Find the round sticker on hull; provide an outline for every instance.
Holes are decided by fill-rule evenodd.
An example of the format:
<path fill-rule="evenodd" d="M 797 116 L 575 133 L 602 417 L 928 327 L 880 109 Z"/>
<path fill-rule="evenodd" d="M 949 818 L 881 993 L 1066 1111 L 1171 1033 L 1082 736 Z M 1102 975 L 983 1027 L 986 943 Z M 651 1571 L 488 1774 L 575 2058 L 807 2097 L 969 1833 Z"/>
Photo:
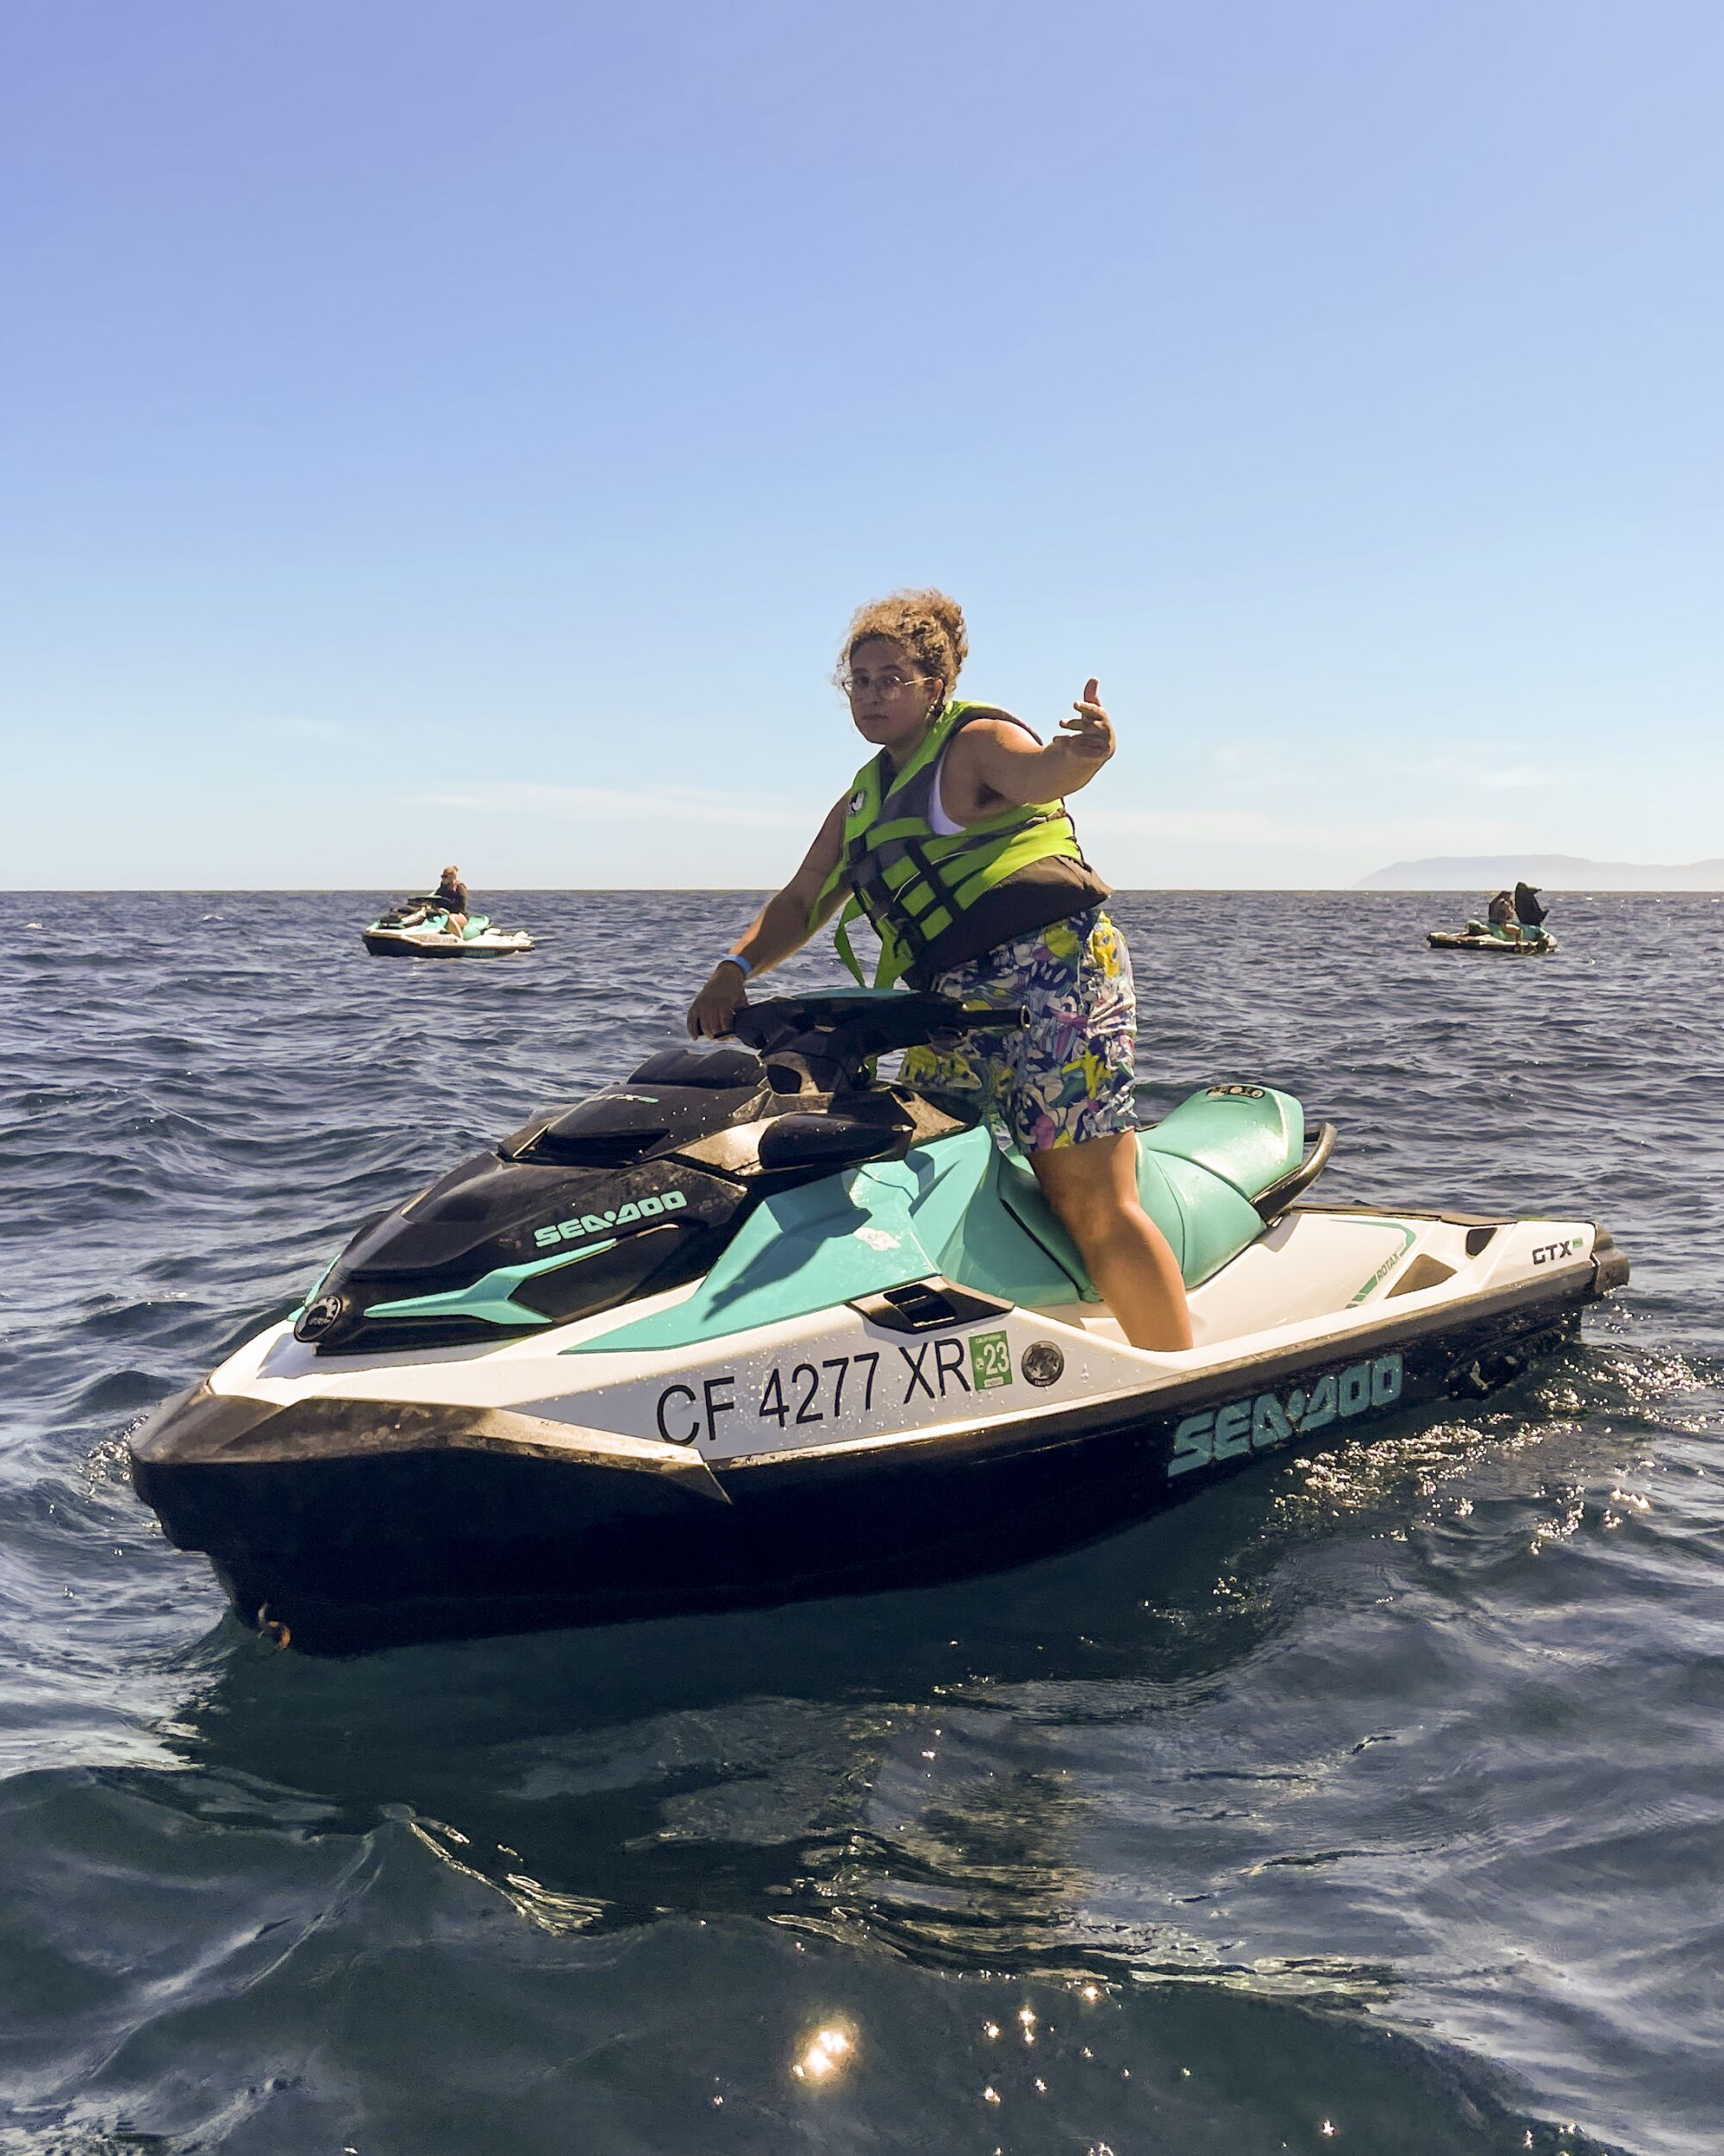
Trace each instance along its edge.
<path fill-rule="evenodd" d="M 1023 1376 L 1033 1386 L 1044 1387 L 1054 1384 L 1063 1374 L 1065 1366 L 1063 1351 L 1051 1341 L 1038 1341 L 1025 1349 L 1020 1363 Z"/>

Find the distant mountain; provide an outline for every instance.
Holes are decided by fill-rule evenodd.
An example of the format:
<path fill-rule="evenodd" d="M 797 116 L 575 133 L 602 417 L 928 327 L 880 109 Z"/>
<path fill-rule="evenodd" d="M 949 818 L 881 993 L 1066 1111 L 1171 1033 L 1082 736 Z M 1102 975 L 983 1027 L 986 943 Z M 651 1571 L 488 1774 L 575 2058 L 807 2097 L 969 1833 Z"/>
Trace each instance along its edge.
<path fill-rule="evenodd" d="M 1396 863 L 1364 878 L 1354 889 L 1415 891 L 1464 889 L 1494 891 L 1524 879 L 1543 891 L 1724 891 L 1724 859 L 1712 859 L 1685 865 L 1649 865 L 1599 861 L 1565 855 L 1529 855 L 1516 857 L 1436 857 Z"/>

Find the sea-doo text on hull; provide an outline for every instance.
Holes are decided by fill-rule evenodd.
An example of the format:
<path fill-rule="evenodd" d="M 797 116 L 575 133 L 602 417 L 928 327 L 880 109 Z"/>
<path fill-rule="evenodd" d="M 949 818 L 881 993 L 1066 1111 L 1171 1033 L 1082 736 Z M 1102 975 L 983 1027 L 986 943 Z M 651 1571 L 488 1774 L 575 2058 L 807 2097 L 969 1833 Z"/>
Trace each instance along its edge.
<path fill-rule="evenodd" d="M 504 955 L 533 950 L 534 940 L 523 930 L 504 930 L 492 926 L 487 915 L 472 914 L 459 935 L 449 930 L 447 912 L 431 897 L 409 900 L 383 914 L 361 933 L 365 947 L 371 955 L 440 957 Z"/>
<path fill-rule="evenodd" d="M 868 1075 L 875 1054 L 975 1025 L 978 1014 L 939 997 L 867 993 L 767 1001 L 739 1013 L 738 1034 L 761 1052 L 670 1050 L 580 1106 L 548 1111 L 356 1235 L 295 1319 L 271 1327 L 147 1423 L 131 1441 L 134 1483 L 177 1546 L 208 1552 L 238 1612 L 315 1650 L 840 1593 L 996 1567 L 1091 1538 L 1282 1449 L 1383 1430 L 1410 1406 L 1488 1392 L 1577 1334 L 1584 1306 L 1627 1278 L 1627 1263 L 1592 1222 L 1313 1204 L 1303 1197 L 1334 1144 L 1327 1125 L 1308 1144 L 1298 1103 L 1267 1087 L 1234 1082 L 1201 1090 L 1140 1135 L 1140 1186 L 1190 1284 L 1196 1346 L 1167 1354 L 1127 1346 L 1024 1164 L 943 1102 Z"/>

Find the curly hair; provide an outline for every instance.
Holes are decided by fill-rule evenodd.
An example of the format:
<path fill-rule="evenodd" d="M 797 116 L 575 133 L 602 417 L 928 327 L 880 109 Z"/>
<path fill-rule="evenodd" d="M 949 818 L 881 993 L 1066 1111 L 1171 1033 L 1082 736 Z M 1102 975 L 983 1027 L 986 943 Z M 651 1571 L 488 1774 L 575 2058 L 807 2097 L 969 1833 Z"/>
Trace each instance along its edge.
<path fill-rule="evenodd" d="M 969 644 L 962 609 L 957 602 L 937 589 L 902 590 L 860 607 L 852 618 L 841 648 L 839 672 L 841 677 L 857 645 L 872 636 L 889 638 L 910 653 L 929 677 L 938 677 L 949 697 L 968 653 Z"/>

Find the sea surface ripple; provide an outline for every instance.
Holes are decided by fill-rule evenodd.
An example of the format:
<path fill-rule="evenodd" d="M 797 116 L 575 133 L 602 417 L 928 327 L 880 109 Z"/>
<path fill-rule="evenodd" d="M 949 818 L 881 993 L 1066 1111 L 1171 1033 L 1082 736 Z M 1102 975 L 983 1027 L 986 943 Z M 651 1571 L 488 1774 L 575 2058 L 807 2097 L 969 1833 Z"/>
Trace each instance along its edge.
<path fill-rule="evenodd" d="M 144 1412 L 297 1297 L 353 1226 L 553 1099 L 576 1097 L 674 1037 L 690 991 L 748 906 L 734 892 L 485 895 L 543 941 L 519 962 L 383 964 L 361 953 L 366 895 L 25 895 L 0 963 L 0 2150 L 449 2156 L 790 2150 L 1270 2156 L 1272 2151 L 1715 2153 L 1724 2142 L 1718 2015 L 1724 1963 L 1723 1097 L 1715 1050 L 1724 903 L 1708 896 L 1563 898 L 1557 958 L 1523 965 L 1429 953 L 1422 934 L 1459 916 L 1452 897 L 1185 893 L 1122 896 L 1141 995 L 1140 1071 L 1171 1098 L 1224 1076 L 1269 1078 L 1341 1127 L 1328 1196 L 1597 1215 L 1633 1257 L 1634 1283 L 1538 1381 L 1365 1448 L 1277 1462 L 1103 1544 L 1037 1567 L 938 1590 L 319 1663 L 275 1653 L 228 1618 L 203 1561 L 172 1551 L 128 1488 L 124 1439 Z M 788 981 L 833 979 L 830 957 L 804 957 Z"/>

